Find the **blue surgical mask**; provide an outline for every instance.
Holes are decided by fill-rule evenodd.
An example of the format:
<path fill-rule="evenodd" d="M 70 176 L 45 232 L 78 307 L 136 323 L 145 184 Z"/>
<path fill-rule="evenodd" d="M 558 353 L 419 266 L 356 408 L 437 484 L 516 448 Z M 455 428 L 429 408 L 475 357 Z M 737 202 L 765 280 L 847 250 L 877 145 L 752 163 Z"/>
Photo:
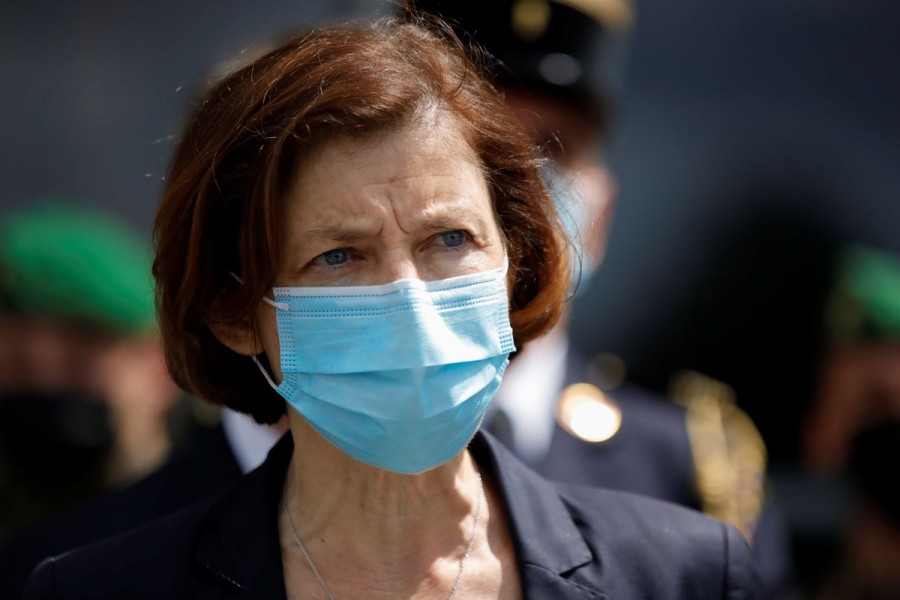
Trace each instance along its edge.
<path fill-rule="evenodd" d="M 504 268 L 439 281 L 401 280 L 386 285 L 354 287 L 283 287 L 274 289 L 277 325 L 283 381 L 277 387 L 263 369 L 270 384 L 315 430 L 354 459 L 387 470 L 404 473 L 421 473 L 451 459 L 464 449 L 478 429 L 486 409 L 497 390 L 514 347 Z"/>
<path fill-rule="evenodd" d="M 591 277 L 598 267 L 597 262 L 588 250 L 585 237 L 591 226 L 591 216 L 583 198 L 579 198 L 573 180 L 576 175 L 554 165 L 550 164 L 543 168 L 541 174 L 550 196 L 554 203 L 570 244 L 570 250 L 572 267 L 571 292 L 577 296 L 581 295 L 587 288 Z"/>

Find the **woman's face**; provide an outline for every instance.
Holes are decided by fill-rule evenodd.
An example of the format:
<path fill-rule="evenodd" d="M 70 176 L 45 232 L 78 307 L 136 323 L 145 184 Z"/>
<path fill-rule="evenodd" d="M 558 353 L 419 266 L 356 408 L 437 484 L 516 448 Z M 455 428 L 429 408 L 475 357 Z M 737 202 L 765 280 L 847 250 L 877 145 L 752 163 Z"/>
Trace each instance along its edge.
<path fill-rule="evenodd" d="M 276 286 L 358 286 L 383 284 L 402 279 L 438 280 L 502 267 L 506 254 L 486 181 L 475 154 L 448 119 L 429 125 L 415 125 L 364 141 L 344 139 L 329 142 L 301 165 L 287 197 L 282 232 L 282 258 L 276 273 Z M 280 382 L 279 351 L 274 309 L 263 302 L 256 316 L 263 346 Z"/>

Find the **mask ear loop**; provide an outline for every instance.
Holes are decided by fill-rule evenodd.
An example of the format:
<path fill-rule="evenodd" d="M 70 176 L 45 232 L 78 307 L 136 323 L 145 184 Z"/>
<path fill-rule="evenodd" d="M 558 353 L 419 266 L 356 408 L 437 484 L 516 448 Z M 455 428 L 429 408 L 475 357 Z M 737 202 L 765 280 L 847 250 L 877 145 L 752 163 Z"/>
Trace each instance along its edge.
<path fill-rule="evenodd" d="M 256 355 L 250 357 L 251 359 L 256 365 L 270 386 L 273 390 L 277 391 L 279 386 L 277 385 L 259 360 Z"/>
<path fill-rule="evenodd" d="M 256 355 L 250 356 L 250 358 L 258 368 L 271 388 L 277 392 L 279 386 L 274 381 L 274 380 L 259 360 Z M 288 307 L 286 303 L 277 302 L 264 296 L 262 300 L 277 309 L 288 310 Z M 243 280 L 238 275 L 233 272 L 229 272 L 229 275 L 237 281 L 238 283 L 243 284 Z"/>

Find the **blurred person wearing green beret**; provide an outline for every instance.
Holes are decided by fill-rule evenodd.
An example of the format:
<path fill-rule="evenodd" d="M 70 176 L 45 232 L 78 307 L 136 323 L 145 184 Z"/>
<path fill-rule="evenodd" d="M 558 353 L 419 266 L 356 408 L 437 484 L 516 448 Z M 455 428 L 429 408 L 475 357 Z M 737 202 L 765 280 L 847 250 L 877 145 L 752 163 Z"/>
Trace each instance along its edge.
<path fill-rule="evenodd" d="M 180 394 L 167 373 L 158 340 L 150 268 L 149 241 L 109 215 L 58 201 L 5 214 L 0 222 L 0 470 L 0 498 L 0 541 L 8 534 L 114 486 L 120 486 L 143 476 L 162 463 L 171 446 L 166 417 Z"/>
<path fill-rule="evenodd" d="M 863 246 L 848 246 L 838 256 L 835 280 L 826 325 L 831 341 L 831 349 L 822 369 L 819 397 L 807 422 L 805 445 L 807 464 L 819 472 L 834 472 L 844 467 L 849 459 L 852 439 L 860 431 L 889 419 L 900 418 L 900 258 L 884 251 Z"/>
<path fill-rule="evenodd" d="M 261 462 L 284 428 L 262 426 L 232 410 L 210 411 L 179 392 L 167 374 L 158 339 L 147 239 L 107 214 L 58 204 L 8 214 L 0 225 L 0 528 L 0 598 L 19 598 L 30 571 L 45 558 L 123 532 L 220 491 Z"/>
<path fill-rule="evenodd" d="M 886 600 L 900 597 L 900 481 L 897 476 L 897 459 L 900 455 L 900 257 L 880 249 L 863 246 L 848 246 L 839 253 L 830 306 L 825 325 L 832 345 L 821 367 L 818 395 L 805 425 L 805 454 L 807 467 L 826 476 L 847 478 L 854 491 L 851 511 L 844 525 L 836 561 L 816 597 L 825 600 Z"/>

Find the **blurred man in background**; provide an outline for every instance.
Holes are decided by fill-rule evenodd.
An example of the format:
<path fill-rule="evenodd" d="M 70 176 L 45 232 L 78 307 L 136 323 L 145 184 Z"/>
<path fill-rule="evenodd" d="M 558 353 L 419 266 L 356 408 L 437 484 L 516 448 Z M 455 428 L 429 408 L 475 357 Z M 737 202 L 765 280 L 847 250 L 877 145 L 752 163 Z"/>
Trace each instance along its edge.
<path fill-rule="evenodd" d="M 142 478 L 162 464 L 173 446 L 169 417 L 181 393 L 168 376 L 157 334 L 148 241 L 106 214 L 58 203 L 5 214 L 0 222 L 0 544 L 17 531 L 69 509 L 103 493 Z M 3 560 L 4 585 L 10 581 L 13 564 Z"/>
<path fill-rule="evenodd" d="M 5 215 L 0 228 L 0 445 L 5 473 L 4 486 L 11 488 L 3 514 L 4 531 L 12 527 L 10 519 L 23 523 L 59 508 L 81 494 L 89 495 L 100 489 L 124 484 L 146 475 L 163 461 L 171 445 L 165 417 L 177 398 L 177 389 L 168 376 L 156 335 L 153 291 L 150 280 L 148 244 L 113 218 L 89 211 L 55 205 Z"/>
<path fill-rule="evenodd" d="M 64 204 L 7 214 L 0 229 L 0 413 L 0 566 L 0 598 L 18 598 L 30 572 L 42 559 L 120 533 L 216 493 L 259 465 L 285 428 L 256 425 L 250 417 L 229 410 L 215 411 L 181 393 L 168 374 L 157 334 L 148 240 L 109 215 Z"/>
<path fill-rule="evenodd" d="M 677 385 L 683 406 L 624 383 L 624 366 L 614 356 L 585 357 L 569 344 L 568 331 L 574 325 L 570 306 L 551 333 L 520 350 L 511 363 L 487 420 L 487 427 L 536 470 L 552 479 L 633 491 L 701 509 L 740 528 L 751 541 L 772 598 L 790 593 L 790 556 L 786 529 L 775 512 L 767 508 L 764 488 L 766 451 L 755 426 L 736 405 L 728 387 L 696 373 L 682 374 Z M 464 41 L 483 48 L 497 60 L 491 65 L 495 84 L 504 92 L 508 105 L 546 153 L 545 180 L 570 238 L 575 268 L 573 294 L 585 289 L 592 273 L 602 262 L 616 191 L 603 157 L 609 141 L 621 82 L 625 44 L 634 16 L 628 0 L 507 0 L 495 2 L 420 0 L 406 2 L 406 10 L 438 15 L 450 23 Z"/>

